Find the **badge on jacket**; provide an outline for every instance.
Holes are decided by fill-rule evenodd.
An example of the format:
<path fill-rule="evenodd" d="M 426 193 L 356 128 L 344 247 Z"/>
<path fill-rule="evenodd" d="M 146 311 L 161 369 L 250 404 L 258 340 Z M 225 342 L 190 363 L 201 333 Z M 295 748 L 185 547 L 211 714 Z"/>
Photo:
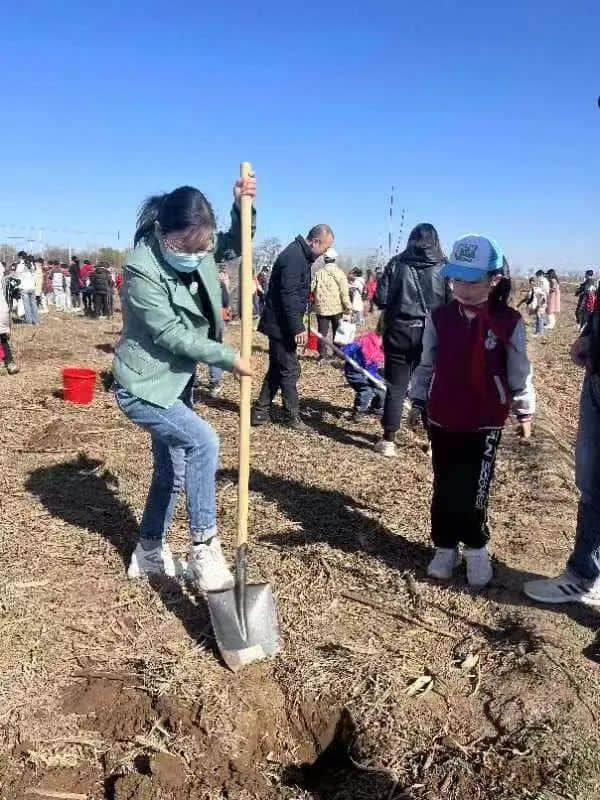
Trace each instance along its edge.
<path fill-rule="evenodd" d="M 497 342 L 497 338 L 492 330 L 488 330 L 486 338 L 484 344 L 486 350 L 490 351 L 496 348 Z"/>

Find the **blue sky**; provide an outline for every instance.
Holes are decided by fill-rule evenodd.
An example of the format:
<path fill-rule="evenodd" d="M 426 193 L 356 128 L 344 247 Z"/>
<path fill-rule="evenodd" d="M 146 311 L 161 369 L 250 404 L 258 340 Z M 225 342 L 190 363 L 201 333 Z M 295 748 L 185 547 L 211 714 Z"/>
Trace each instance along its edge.
<path fill-rule="evenodd" d="M 0 241 L 33 227 L 54 243 L 114 242 L 116 235 L 95 233 L 121 230 L 123 242 L 131 237 L 137 205 L 147 194 L 190 182 L 206 192 L 222 218 L 227 215 L 231 183 L 243 158 L 253 161 L 260 183 L 258 239 L 275 234 L 285 240 L 319 221 L 333 226 L 340 249 L 375 247 L 387 238 L 387 205 L 391 184 L 396 185 L 396 208 L 407 207 L 407 228 L 421 220 L 435 223 L 445 244 L 469 230 L 496 236 L 515 265 L 547 264 L 575 268 L 600 263 L 600 108 L 600 11 L 596 0 L 502 2 L 439 0 L 419 4 L 398 2 L 240 3 L 165 2 L 134 0 L 48 3 L 22 1 L 3 9 L 0 85 L 3 108 L 0 225 Z M 54 233 L 51 229 L 87 231 L 85 235 Z"/>

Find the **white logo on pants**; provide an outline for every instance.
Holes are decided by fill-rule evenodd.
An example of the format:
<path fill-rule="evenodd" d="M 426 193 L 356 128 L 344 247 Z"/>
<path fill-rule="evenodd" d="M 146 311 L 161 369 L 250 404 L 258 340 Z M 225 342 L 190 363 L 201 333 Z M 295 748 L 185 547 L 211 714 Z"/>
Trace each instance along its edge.
<path fill-rule="evenodd" d="M 486 508 L 489 492 L 492 471 L 494 463 L 499 434 L 499 431 L 495 430 L 490 432 L 486 435 L 484 450 L 478 484 L 478 488 L 475 505 L 476 509 L 483 510 Z"/>

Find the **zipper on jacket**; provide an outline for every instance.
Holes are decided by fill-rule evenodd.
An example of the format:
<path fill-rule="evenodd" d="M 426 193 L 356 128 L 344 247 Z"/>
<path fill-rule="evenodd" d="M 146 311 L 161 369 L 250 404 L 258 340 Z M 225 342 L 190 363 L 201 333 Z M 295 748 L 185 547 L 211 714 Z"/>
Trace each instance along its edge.
<path fill-rule="evenodd" d="M 494 374 L 493 378 L 498 392 L 500 402 L 503 406 L 507 404 L 507 398 L 506 394 L 505 389 L 499 376 Z"/>

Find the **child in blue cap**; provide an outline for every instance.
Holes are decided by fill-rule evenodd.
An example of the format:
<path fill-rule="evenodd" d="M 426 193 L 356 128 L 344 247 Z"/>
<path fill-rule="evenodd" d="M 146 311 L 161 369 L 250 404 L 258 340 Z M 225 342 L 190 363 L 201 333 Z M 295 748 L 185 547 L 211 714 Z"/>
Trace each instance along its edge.
<path fill-rule="evenodd" d="M 439 307 L 427 318 L 423 339 L 423 354 L 412 380 L 410 394 L 413 406 L 425 410 L 431 439 L 434 482 L 431 512 L 431 533 L 436 553 L 428 568 L 428 576 L 448 580 L 462 560 L 458 547 L 463 544 L 469 585 L 483 588 L 494 577 L 489 552 L 488 501 L 501 434 L 512 408 L 519 421 L 522 435 L 527 438 L 531 435 L 531 422 L 535 407 L 535 394 L 532 382 L 532 369 L 527 355 L 525 327 L 521 315 L 508 305 L 511 286 L 507 264 L 499 245 L 492 239 L 470 233 L 456 241 L 443 273 L 451 282 L 454 299 L 449 304 Z"/>

